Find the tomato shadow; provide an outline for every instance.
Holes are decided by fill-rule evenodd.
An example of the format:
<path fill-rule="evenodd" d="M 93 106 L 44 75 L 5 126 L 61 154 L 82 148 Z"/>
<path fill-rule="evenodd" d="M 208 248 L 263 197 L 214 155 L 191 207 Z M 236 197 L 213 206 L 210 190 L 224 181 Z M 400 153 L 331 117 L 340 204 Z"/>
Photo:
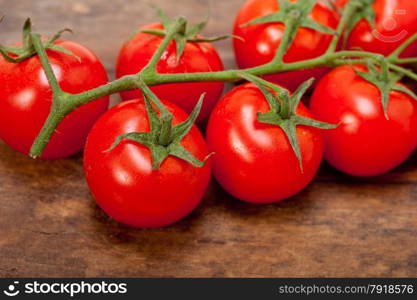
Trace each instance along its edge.
<path fill-rule="evenodd" d="M 172 225 L 161 228 L 153 228 L 147 229 L 133 228 L 118 222 L 106 214 L 96 203 L 90 194 L 90 217 L 94 233 L 99 235 L 104 240 L 101 244 L 116 247 L 122 247 L 131 249 L 132 253 L 139 254 L 148 258 L 148 259 L 157 258 L 161 259 L 173 251 L 180 252 L 184 249 L 189 248 L 191 244 L 197 240 L 203 229 L 205 220 L 201 217 L 205 212 L 209 205 L 209 201 L 206 195 L 198 207 L 186 217 Z"/>
<path fill-rule="evenodd" d="M 15 151 L 0 141 L 0 177 L 3 177 L 18 190 L 22 190 L 26 189 L 31 199 L 41 198 L 46 199 L 48 195 L 54 194 L 58 194 L 60 189 L 65 187 L 68 182 L 76 182 L 83 178 L 82 158 L 82 154 L 78 154 L 70 158 L 58 160 L 44 160 L 34 159 Z"/>
<path fill-rule="evenodd" d="M 31 175 L 34 177 L 42 176 L 43 174 L 48 175 L 57 175 L 57 171 L 64 176 L 71 174 L 74 170 L 70 165 L 82 165 L 82 154 L 81 152 L 70 157 L 63 159 L 51 160 L 33 159 L 28 156 L 14 150 L 5 144 L 0 139 L 0 166 L 1 166 L 15 173 Z"/>
<path fill-rule="evenodd" d="M 345 174 L 338 170 L 333 167 L 325 161 L 323 163 L 316 179 L 317 181 L 322 182 L 337 183 L 347 185 L 376 184 L 374 185 L 385 184 L 402 184 L 415 183 L 413 174 L 417 173 L 417 151 L 415 151 L 408 159 L 399 166 L 387 173 L 379 176 L 369 177 L 357 177 Z"/>
<path fill-rule="evenodd" d="M 278 222 L 281 219 L 289 219 L 287 218 L 295 219 L 299 216 L 308 215 L 307 212 L 315 206 L 313 197 L 311 197 L 311 191 L 316 187 L 314 182 L 298 194 L 280 202 L 269 204 L 255 204 L 242 201 L 230 195 L 216 182 L 214 182 L 215 190 L 214 202 L 212 205 L 216 206 L 220 209 L 227 211 L 228 214 L 236 218 L 242 218 L 250 222 L 252 221 L 256 222 L 257 219 L 269 219 L 273 216 L 274 220 Z"/>
<path fill-rule="evenodd" d="M 248 220 L 254 220 L 258 218 L 269 218 L 272 216 L 277 219 L 288 220 L 289 217 L 293 220 L 308 218 L 310 212 L 320 207 L 319 197 L 324 193 L 331 193 L 337 190 L 343 190 L 344 192 L 357 193 L 369 189 L 375 186 L 386 185 L 396 185 L 415 184 L 417 171 L 417 151 L 412 154 L 408 160 L 395 169 L 388 173 L 377 177 L 361 178 L 347 175 L 334 168 L 324 161 L 316 177 L 310 185 L 298 194 L 281 202 L 273 204 L 253 204 L 244 202 L 230 195 L 214 180 L 214 194 L 211 198 L 212 203 L 209 205 L 217 206 L 217 210 L 222 209 L 228 212 L 231 216 L 244 218 Z"/>

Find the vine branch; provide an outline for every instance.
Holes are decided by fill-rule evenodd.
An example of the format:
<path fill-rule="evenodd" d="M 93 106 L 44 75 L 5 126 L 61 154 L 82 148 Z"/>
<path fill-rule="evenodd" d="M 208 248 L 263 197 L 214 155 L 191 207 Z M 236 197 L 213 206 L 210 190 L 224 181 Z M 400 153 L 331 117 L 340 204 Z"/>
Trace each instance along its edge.
<path fill-rule="evenodd" d="M 122 77 L 112 82 L 78 94 L 70 94 L 62 91 L 54 75 L 46 54 L 45 47 L 40 40 L 40 36 L 36 34 L 31 35 L 34 48 L 39 56 L 54 95 L 50 114 L 38 136 L 35 140 L 30 152 L 31 157 L 39 157 L 43 152 L 54 132 L 60 123 L 70 112 L 79 107 L 104 96 L 120 92 L 139 88 L 144 90 L 144 86 L 151 86 L 160 84 L 189 82 L 216 81 L 236 82 L 242 80 L 242 72 L 251 75 L 258 76 L 319 67 L 334 67 L 342 65 L 359 63 L 363 64 L 370 60 L 380 66 L 384 63 L 384 67 L 417 81 L 417 74 L 398 64 L 417 62 L 417 58 L 400 58 L 400 54 L 412 43 L 417 40 L 417 34 L 413 35 L 389 56 L 385 57 L 379 54 L 363 51 L 336 51 L 343 32 L 348 22 L 358 9 L 357 0 L 351 0 L 344 11 L 340 23 L 326 52 L 321 56 L 307 60 L 289 63 L 283 63 L 282 58 L 285 53 L 284 49 L 288 49 L 292 42 L 294 34 L 290 29 L 286 30 L 282 39 L 281 44 L 273 61 L 261 66 L 240 70 L 229 70 L 217 72 L 169 74 L 161 74 L 156 71 L 156 66 L 164 52 L 180 31 L 184 28 L 186 21 L 183 17 L 178 17 L 168 31 L 160 45 L 147 66 L 139 73 Z M 155 103 L 161 113 L 165 112 L 161 103 Z M 288 21 L 286 25 L 290 25 L 291 21 Z M 307 26 L 313 26 L 307 22 Z"/>

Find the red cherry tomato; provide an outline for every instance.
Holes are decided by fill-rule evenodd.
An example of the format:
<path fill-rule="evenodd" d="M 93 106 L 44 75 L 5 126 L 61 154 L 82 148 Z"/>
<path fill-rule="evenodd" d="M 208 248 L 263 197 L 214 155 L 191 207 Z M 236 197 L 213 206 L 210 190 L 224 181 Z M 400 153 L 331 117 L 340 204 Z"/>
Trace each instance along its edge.
<path fill-rule="evenodd" d="M 173 41 L 164 53 L 157 66 L 158 73 L 187 73 L 219 71 L 224 70 L 222 62 L 215 48 L 210 43 L 195 43 L 187 42 L 183 53 L 178 63 L 177 60 L 175 43 Z M 204 103 L 198 120 L 203 120 L 207 118 L 213 107 L 220 97 L 224 87 L 224 83 L 220 82 L 195 82 L 191 83 L 180 83 L 166 84 L 152 87 L 152 90 L 159 98 L 168 100 L 184 109 L 187 113 L 191 113 L 202 93 L 206 93 Z M 118 78 L 127 75 L 137 73 L 145 67 L 159 46 L 164 37 L 143 33 L 137 33 L 133 38 L 126 42 L 120 51 L 116 68 L 116 74 Z M 122 100 L 128 100 L 140 97 L 140 90 L 121 92 Z M 160 24 L 150 24 L 141 29 L 161 29 L 164 27 Z"/>
<path fill-rule="evenodd" d="M 12 148 L 24 154 L 28 154 L 31 146 L 39 133 L 50 111 L 52 100 L 52 92 L 37 55 L 16 64 L 10 63 L 0 57 L 0 80 L 1 84 L 0 95 L 0 138 Z M 97 57 L 89 50 L 80 44 L 69 41 L 59 41 L 55 43 L 75 54 L 78 58 L 59 52 L 48 50 L 47 53 L 55 74 L 62 89 L 69 93 L 79 93 L 109 82 L 105 69 Z M 108 108 L 109 98 L 104 97 L 79 108 L 67 116 L 58 127 L 41 157 L 45 159 L 56 159 L 70 156 L 82 150 L 88 133 L 94 123 Z"/>
<path fill-rule="evenodd" d="M 207 140 L 210 151 L 214 151 L 213 162 L 213 169 L 215 177 L 225 190 L 234 196 L 244 201 L 255 203 L 267 203 L 276 202 L 292 196 L 304 189 L 311 181 L 319 168 L 323 154 L 323 142 L 320 130 L 311 127 L 297 126 L 297 136 L 301 150 L 304 172 L 302 172 L 298 161 L 283 130 L 277 126 L 260 123 L 257 119 L 257 113 L 269 111 L 269 106 L 264 96 L 257 87 L 252 84 L 244 84 L 230 91 L 216 106 L 209 121 L 207 132 Z M 302 103 L 296 113 L 309 118 L 313 117 Z"/>
<path fill-rule="evenodd" d="M 152 170 L 152 162 L 149 149 L 134 141 L 124 140 L 115 148 L 108 152 L 103 152 L 110 148 L 118 136 L 133 132 L 149 132 L 149 125 L 145 106 L 142 100 L 131 100 L 120 104 L 110 110 L 100 118 L 93 128 L 88 138 L 85 150 L 84 164 L 87 181 L 93 195 L 99 206 L 109 215 L 119 222 L 135 227 L 147 228 L 152 227 L 159 227 L 169 225 L 188 215 L 200 202 L 210 180 L 211 166 L 209 161 L 201 168 L 195 167 L 180 159 L 170 156 L 163 162 L 159 170 Z M 202 161 L 208 154 L 207 146 L 199 130 L 194 126 L 180 144 Z M 174 125 L 187 119 L 187 115 L 175 105 L 164 102 L 168 109 L 174 116 Z"/>
<path fill-rule="evenodd" d="M 361 20 L 350 33 L 347 44 L 347 49 L 358 48 L 368 51 L 378 53 L 385 55 L 389 55 L 403 43 L 408 38 L 417 32 L 417 1 L 413 0 L 376 0 L 372 6 L 376 14 L 376 28 L 373 30 L 367 20 Z M 415 57 L 417 54 L 417 42 L 413 42 L 402 54 L 401 57 Z M 342 0 L 337 4 L 342 7 L 345 6 L 348 1 Z"/>
<path fill-rule="evenodd" d="M 338 128 L 324 132 L 325 142 L 325 157 L 330 164 L 345 173 L 356 176 L 374 176 L 383 174 L 403 163 L 416 148 L 417 144 L 417 102 L 406 94 L 394 91 L 390 92 L 389 99 L 388 113 L 389 119 L 385 118 L 382 106 L 380 92 L 374 85 L 366 81 L 356 74 L 351 66 L 343 66 L 335 69 L 323 78 L 317 87 L 312 97 L 310 106 L 313 113 L 322 121 L 341 124 Z M 356 70 L 366 71 L 364 67 L 355 66 Z"/>
<path fill-rule="evenodd" d="M 271 14 L 279 10 L 278 4 L 278 0 L 249 0 L 240 10 L 236 19 L 234 27 L 234 35 L 241 37 L 243 40 L 234 38 L 234 48 L 238 66 L 241 68 L 249 68 L 269 63 L 274 57 L 281 41 L 285 26 L 280 23 L 272 23 L 256 25 L 244 25 L 252 20 Z M 284 62 L 295 62 L 314 58 L 324 54 L 330 43 L 332 36 L 327 34 L 321 33 L 311 29 L 304 28 L 300 28 L 292 45 L 284 57 Z M 329 70 L 326 68 L 315 68 L 300 71 L 296 71 L 266 76 L 265 78 L 279 83 L 291 90 L 295 90 L 301 83 L 313 77 L 320 78 Z M 311 18 L 317 22 L 333 29 L 337 27 L 339 18 L 338 14 L 323 4 L 317 3 L 311 13 Z"/>

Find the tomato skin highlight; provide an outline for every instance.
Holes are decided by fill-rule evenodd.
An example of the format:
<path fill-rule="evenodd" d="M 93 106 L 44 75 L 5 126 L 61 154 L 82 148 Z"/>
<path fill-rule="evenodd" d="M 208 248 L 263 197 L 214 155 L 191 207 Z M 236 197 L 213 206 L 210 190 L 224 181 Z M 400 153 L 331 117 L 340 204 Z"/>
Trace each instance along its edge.
<path fill-rule="evenodd" d="M 355 27 L 350 34 L 347 43 L 347 49 L 362 49 L 366 51 L 382 54 L 388 56 L 404 42 L 410 37 L 417 32 L 417 16 L 415 12 L 417 11 L 417 1 L 413 0 L 375 0 L 373 7 L 376 14 L 375 20 L 376 24 L 375 30 L 372 29 L 369 23 L 365 20 L 361 20 Z M 404 50 L 401 57 L 415 57 L 417 54 L 417 42 L 414 42 Z M 339 0 L 335 2 L 339 7 L 343 7 L 347 4 L 348 0 Z"/>
<path fill-rule="evenodd" d="M 385 118 L 382 106 L 380 92 L 374 85 L 366 81 L 356 74 L 351 66 L 343 66 L 335 69 L 324 77 L 318 85 L 311 99 L 310 107 L 312 112 L 322 121 L 341 124 L 338 128 L 324 132 L 325 144 L 325 158 L 332 166 L 349 175 L 365 177 L 382 175 L 403 163 L 417 147 L 417 106 L 416 101 L 406 94 L 394 91 L 390 92 L 388 110 L 389 121 Z M 355 70 L 366 71 L 363 66 L 354 66 Z"/>
<path fill-rule="evenodd" d="M 241 8 L 235 21 L 233 34 L 242 38 L 243 40 L 237 38 L 233 39 L 233 45 L 237 63 L 240 68 L 249 68 L 259 66 L 271 62 L 275 55 L 281 41 L 285 26 L 280 23 L 273 23 L 245 26 L 243 25 L 257 18 L 276 12 L 279 8 L 276 0 L 248 0 Z M 324 54 L 330 43 L 333 36 L 305 28 L 300 28 L 295 38 L 293 43 L 284 57 L 284 62 L 290 63 L 314 58 Z M 328 72 L 328 68 L 321 67 L 306 70 L 294 71 L 271 75 L 264 76 L 265 79 L 276 82 L 293 91 L 303 82 L 313 77 L 320 78 Z M 311 17 L 319 23 L 333 29 L 337 27 L 339 16 L 336 12 L 321 4 L 317 4 L 312 10 Z"/>
<path fill-rule="evenodd" d="M 184 51 L 178 64 L 177 61 L 175 42 L 172 42 L 165 51 L 161 59 L 157 65 L 157 72 L 164 74 L 205 72 L 224 71 L 223 64 L 215 48 L 210 43 L 195 43 L 187 42 Z M 153 86 L 151 89 L 159 98 L 167 100 L 179 106 L 188 113 L 191 113 L 201 95 L 206 92 L 206 94 L 202 109 L 198 120 L 201 121 L 207 119 L 212 109 L 221 96 L 224 88 L 224 82 L 194 82 L 190 83 L 176 83 Z M 116 68 L 116 74 L 117 78 L 127 75 L 135 74 L 141 70 L 146 66 L 161 43 L 164 37 L 143 33 L 138 33 L 124 44 L 119 53 Z M 123 100 L 139 98 L 141 94 L 139 90 L 121 92 L 121 96 Z M 142 29 L 164 29 L 160 23 L 145 25 Z"/>
<path fill-rule="evenodd" d="M 211 165 L 210 158 L 202 168 L 195 167 L 180 159 L 170 156 L 163 162 L 159 170 L 152 170 L 152 162 L 149 149 L 134 141 L 124 140 L 115 148 L 108 152 L 103 152 L 109 149 L 118 136 L 132 132 L 149 132 L 149 125 L 145 107 L 143 100 L 130 100 L 117 105 L 102 116 L 93 128 L 88 138 L 85 150 L 84 161 L 85 174 L 91 191 L 97 203 L 105 212 L 116 220 L 129 226 L 141 228 L 150 228 L 167 226 L 181 219 L 190 213 L 200 202 L 207 188 L 211 174 Z M 208 154 L 207 146 L 199 130 L 194 126 L 186 137 L 182 140 L 181 145 L 202 161 Z M 187 118 L 186 113 L 173 104 L 163 101 L 168 109 L 174 116 L 173 124 L 178 124 Z"/>
<path fill-rule="evenodd" d="M 207 130 L 207 140 L 210 151 L 214 152 L 213 161 L 213 171 L 215 177 L 225 190 L 238 199 L 252 203 L 269 203 L 281 201 L 294 195 L 301 191 L 311 182 L 319 167 L 323 156 L 323 142 L 320 130 L 313 127 L 297 126 L 297 136 L 301 149 L 304 172 L 301 172 L 300 166 L 287 138 L 280 127 L 261 123 L 257 119 L 257 112 L 265 112 L 269 111 L 269 106 L 263 95 L 257 87 L 250 83 L 237 87 L 228 93 L 216 106 L 210 118 Z M 296 114 L 311 118 L 312 116 L 303 104 L 300 104 Z"/>
<path fill-rule="evenodd" d="M 52 92 L 49 86 L 38 56 L 34 56 L 17 64 L 9 63 L 0 56 L 0 81 L 2 85 L 0 91 L 0 137 L 4 142 L 15 150 L 27 155 L 36 137 L 39 133 L 50 111 L 52 100 Z M 108 79 L 105 69 L 95 54 L 83 46 L 74 42 L 60 40 L 56 44 L 72 52 L 80 58 L 81 62 L 75 57 L 59 52 L 48 50 L 47 54 L 59 84 L 64 91 L 70 93 L 79 93 L 107 83 Z M 40 158 L 45 159 L 55 159 L 67 157 L 79 152 L 84 146 L 87 135 L 96 120 L 107 110 L 109 103 L 109 97 L 104 97 L 79 108 L 68 115 L 58 127 Z"/>

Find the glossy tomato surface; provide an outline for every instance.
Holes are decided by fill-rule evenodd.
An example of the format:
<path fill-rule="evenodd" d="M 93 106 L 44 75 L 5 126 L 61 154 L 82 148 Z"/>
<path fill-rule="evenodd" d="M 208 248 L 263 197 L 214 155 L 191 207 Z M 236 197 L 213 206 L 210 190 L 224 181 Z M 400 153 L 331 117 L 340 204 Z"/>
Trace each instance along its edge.
<path fill-rule="evenodd" d="M 149 132 L 149 125 L 144 103 L 140 100 L 130 100 L 117 105 L 100 118 L 93 128 L 88 138 L 85 150 L 84 164 L 87 181 L 93 195 L 99 206 L 109 215 L 119 222 L 135 227 L 145 228 L 166 226 L 176 222 L 190 213 L 200 202 L 208 185 L 211 173 L 210 160 L 201 168 L 195 167 L 180 159 L 170 156 L 163 162 L 159 170 L 152 170 L 152 162 L 150 152 L 146 147 L 134 141 L 124 140 L 114 149 L 108 152 L 103 152 L 109 149 L 118 136 L 133 132 Z M 202 161 L 208 154 L 207 146 L 199 130 L 194 126 L 188 135 L 182 140 L 180 144 Z M 164 102 L 167 107 L 174 115 L 174 124 L 184 121 L 187 117 L 186 113 L 174 105 Z"/>
<path fill-rule="evenodd" d="M 241 37 L 243 40 L 234 38 L 234 49 L 237 63 L 240 68 L 247 68 L 262 65 L 270 62 L 274 57 L 279 46 L 284 32 L 285 26 L 281 23 L 273 23 L 254 25 L 244 25 L 253 20 L 270 14 L 279 10 L 278 0 L 248 0 L 242 7 L 237 16 L 234 27 L 234 35 Z M 292 45 L 284 57 L 284 62 L 294 62 L 314 58 L 324 54 L 330 43 L 332 36 L 306 28 L 300 28 Z M 289 89 L 294 90 L 303 82 L 313 77 L 320 78 L 328 71 L 327 67 L 310 69 L 266 76 L 267 79 L 280 83 Z M 334 11 L 322 4 L 316 4 L 311 13 L 311 18 L 317 22 L 330 28 L 335 29 L 338 25 L 339 15 Z"/>
<path fill-rule="evenodd" d="M 404 162 L 417 147 L 417 102 L 404 93 L 394 91 L 389 94 L 388 119 L 385 118 L 382 106 L 380 92 L 374 85 L 366 81 L 356 74 L 351 66 L 344 66 L 335 69 L 321 80 L 312 97 L 310 105 L 311 111 L 317 116 L 319 120 L 336 124 L 341 123 L 338 128 L 324 132 L 325 142 L 325 157 L 330 164 L 345 173 L 356 176 L 377 176 L 387 172 Z M 355 66 L 356 70 L 365 71 L 364 67 Z"/>
<path fill-rule="evenodd" d="M 0 138 L 7 144 L 21 153 L 28 154 L 30 148 L 41 129 L 50 111 L 52 100 L 52 93 L 38 57 L 34 56 L 17 64 L 9 63 L 0 57 L 0 80 L 1 84 L 0 95 Z M 70 51 L 81 59 L 59 52 L 48 50 L 47 53 L 54 72 L 63 91 L 70 93 L 79 93 L 107 83 L 108 79 L 105 69 L 97 57 L 89 50 L 80 44 L 69 41 L 58 41 L 56 44 Z M 105 97 L 78 108 L 66 117 L 57 129 L 41 157 L 45 159 L 55 159 L 69 156 L 82 150 L 89 131 L 98 117 L 107 110 L 109 103 L 109 98 Z"/>
<path fill-rule="evenodd" d="M 359 48 L 368 51 L 388 55 L 390 54 L 411 36 L 417 32 L 417 1 L 413 0 L 375 0 L 373 7 L 375 14 L 376 28 L 372 29 L 368 21 L 364 20 L 360 21 L 352 31 L 349 37 L 347 44 L 348 49 Z M 413 57 L 417 56 L 417 42 L 414 42 L 402 53 L 402 57 Z M 340 0 L 336 3 L 341 7 L 346 6 L 347 0 Z"/>
<path fill-rule="evenodd" d="M 210 43 L 187 43 L 181 59 L 177 63 L 176 46 L 175 42 L 172 42 L 164 53 L 157 66 L 158 73 L 187 73 L 220 71 L 224 70 L 222 62 L 215 48 Z M 198 100 L 203 93 L 206 93 L 205 100 L 198 120 L 203 120 L 207 118 L 211 110 L 220 97 L 224 87 L 224 82 L 196 82 L 192 83 L 179 83 L 167 84 L 151 87 L 159 98 L 167 100 L 179 106 L 190 114 Z M 163 37 L 153 35 L 144 33 L 138 33 L 124 44 L 119 54 L 116 69 L 116 74 L 118 78 L 125 75 L 134 74 L 141 70 L 146 66 L 161 43 Z M 140 90 L 121 92 L 122 99 L 126 100 L 140 97 Z M 160 24 L 150 24 L 141 29 L 161 29 L 164 27 Z"/>
<path fill-rule="evenodd" d="M 260 123 L 257 119 L 257 113 L 269 111 L 269 106 L 260 90 L 252 84 L 244 84 L 230 91 L 216 106 L 209 121 L 207 132 L 207 140 L 210 151 L 214 152 L 213 161 L 213 169 L 215 177 L 225 190 L 237 198 L 251 203 L 268 203 L 280 201 L 296 194 L 306 187 L 311 181 L 319 168 L 323 154 L 323 141 L 320 130 L 311 127 L 297 126 L 297 136 L 302 154 L 303 172 L 286 136 L 282 130 L 277 126 Z M 312 116 L 302 103 L 296 113 L 305 117 L 312 118 Z"/>

